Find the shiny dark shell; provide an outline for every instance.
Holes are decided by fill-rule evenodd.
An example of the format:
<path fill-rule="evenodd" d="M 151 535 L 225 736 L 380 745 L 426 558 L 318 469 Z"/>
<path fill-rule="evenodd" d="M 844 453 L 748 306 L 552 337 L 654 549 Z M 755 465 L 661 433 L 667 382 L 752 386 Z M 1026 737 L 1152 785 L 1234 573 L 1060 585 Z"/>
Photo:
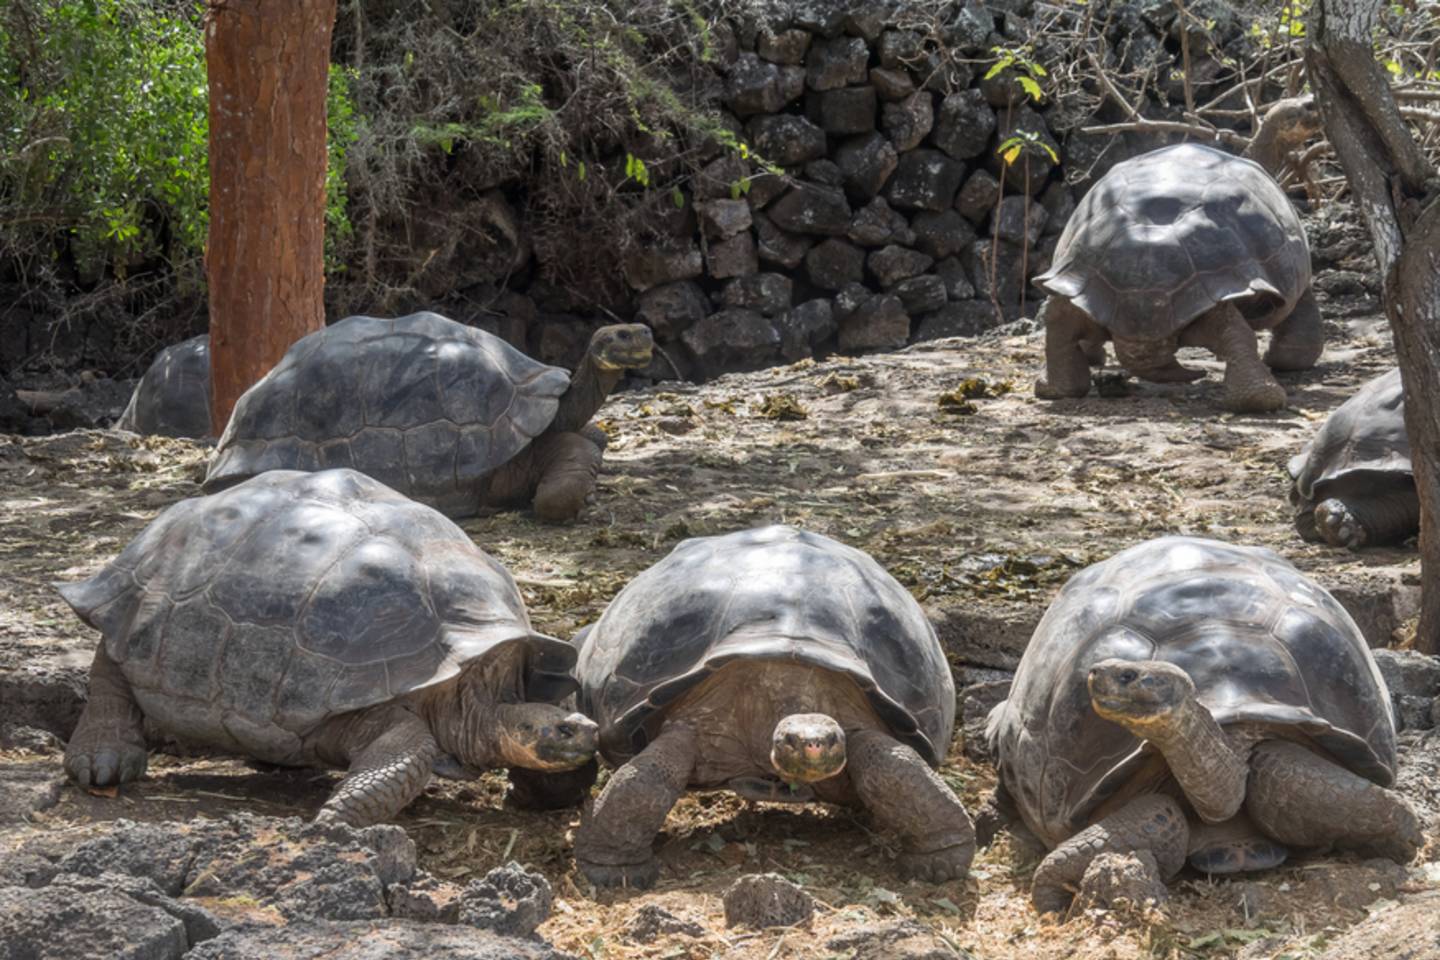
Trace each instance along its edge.
<path fill-rule="evenodd" d="M 1311 282 L 1309 249 L 1298 214 L 1273 178 L 1258 164 L 1211 147 L 1190 143 L 1157 149 L 1116 165 L 1088 191 L 1062 232 L 1050 269 L 1033 281 L 1049 293 L 1065 297 L 1118 338 L 1161 339 L 1174 336 L 1196 318 L 1221 302 L 1237 301 L 1257 329 L 1265 329 L 1287 316 Z"/>
<path fill-rule="evenodd" d="M 116 424 L 117 428 L 141 434 L 202 439 L 213 436 L 210 411 L 211 394 L 210 385 L 209 334 L 198 336 L 167 347 L 160 352 L 137 384 L 125 410 Z"/>
<path fill-rule="evenodd" d="M 1195 682 L 1200 700 L 1222 725 L 1249 721 L 1295 729 L 1357 774 L 1385 786 L 1393 782 L 1396 770 L 1396 737 L 1388 692 L 1370 651 L 1353 620 L 1333 597 L 1271 551 L 1198 538 L 1173 536 L 1144 542 L 1091 566 L 1071 578 L 1040 622 L 1020 663 L 1009 699 L 992 713 L 989 732 L 998 752 L 1001 776 L 1030 828 L 1052 846 L 1086 826 L 1095 807 L 1122 786 L 1141 763 L 1141 742 L 1121 726 L 1100 718 L 1091 705 L 1085 678 L 1091 666 L 1105 658 L 1160 659 L 1183 667 Z"/>
<path fill-rule="evenodd" d="M 528 695 L 533 699 L 558 699 L 573 690 L 571 645 L 533 632 L 518 589 L 508 572 L 448 519 L 353 470 L 316 472 L 272 471 L 212 496 L 187 499 L 168 508 L 93 578 L 59 588 L 79 617 L 102 633 L 106 651 L 120 666 L 148 718 L 190 740 L 224 747 L 279 763 L 294 759 L 300 737 L 332 716 L 381 703 L 454 677 L 469 663 L 513 642 L 528 646 Z"/>
<path fill-rule="evenodd" d="M 955 694 L 949 666 L 930 622 L 912 596 L 867 554 L 817 534 L 778 525 L 683 541 L 668 556 L 636 577 L 576 640 L 581 650 L 575 674 L 581 685 L 581 707 L 601 725 L 601 750 L 608 761 L 620 765 L 642 749 L 657 731 L 667 706 L 723 665 L 742 658 L 793 660 L 847 675 L 857 683 L 894 736 L 913 747 L 933 766 L 948 752 L 955 712 Z"/>
<path fill-rule="evenodd" d="M 319 470 L 349 466 L 447 514 L 458 517 L 475 513 L 479 481 L 515 456 L 550 425 L 570 381 L 569 372 L 534 361 L 498 337 L 427 311 L 392 320 L 355 315 L 307 336 L 292 345 L 277 365 L 240 398 L 209 468 L 204 486 L 210 491 L 270 469 Z"/>
<path fill-rule="evenodd" d="M 1413 477 L 1411 450 L 1404 422 L 1404 401 L 1400 372 L 1397 368 L 1368 382 L 1352 397 L 1330 414 L 1314 437 L 1288 465 L 1299 498 L 1314 503 L 1325 499 L 1327 486 L 1338 483 L 1361 484 L 1373 483 L 1376 479 Z"/>

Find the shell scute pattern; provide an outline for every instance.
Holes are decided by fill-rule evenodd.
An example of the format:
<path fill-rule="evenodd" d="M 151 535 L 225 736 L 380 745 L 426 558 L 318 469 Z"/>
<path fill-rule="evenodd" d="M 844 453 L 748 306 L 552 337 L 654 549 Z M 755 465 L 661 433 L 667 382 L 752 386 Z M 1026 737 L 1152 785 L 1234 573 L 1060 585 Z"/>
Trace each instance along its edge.
<path fill-rule="evenodd" d="M 1284 316 L 1307 288 L 1310 279 L 1308 247 L 1297 213 L 1269 175 L 1255 163 L 1200 144 L 1183 144 L 1154 151 L 1117 165 L 1088 192 L 1060 236 L 1052 268 L 1035 280 L 1042 289 L 1068 298 L 1117 336 L 1159 340 L 1174 336 L 1199 315 L 1224 300 L 1257 299 L 1260 303 L 1246 314 Z"/>
<path fill-rule="evenodd" d="M 156 434 L 177 437 L 204 438 L 212 435 L 210 416 L 210 398 L 209 335 L 201 335 L 166 347 L 160 352 L 137 384 L 125 409 L 116 424 L 117 428 L 144 434 Z"/>
<path fill-rule="evenodd" d="M 390 320 L 361 316 L 348 318 L 298 341 L 269 373 L 242 396 L 221 439 L 205 483 L 211 488 L 271 469 L 313 470 L 359 465 L 382 482 L 444 509 L 456 500 L 474 501 L 476 483 L 511 459 L 549 426 L 569 385 L 568 372 L 535 361 L 493 335 L 429 312 Z"/>
<path fill-rule="evenodd" d="M 453 522 L 360 473 L 273 471 L 211 496 L 185 501 L 169 509 L 96 576 L 61 591 L 85 621 L 101 630 L 109 652 L 130 681 L 146 714 L 172 730 L 278 762 L 290 761 L 300 735 L 337 713 L 360 709 L 451 678 L 468 662 L 512 641 L 527 642 L 547 695 L 563 697 L 575 653 L 567 644 L 532 633 L 518 588 L 503 566 L 479 550 Z"/>
<path fill-rule="evenodd" d="M 1367 475 L 1380 474 L 1399 477 L 1413 474 L 1412 456 L 1404 421 L 1404 399 L 1400 371 L 1396 368 L 1368 382 L 1352 397 L 1330 414 L 1316 434 L 1289 463 L 1289 471 L 1301 496 L 1308 500 L 1324 499 L 1316 493 L 1329 483 L 1347 479 L 1363 480 Z"/>
<path fill-rule="evenodd" d="M 848 675 L 867 695 L 878 716 L 933 764 L 947 751 L 954 718 L 953 680 L 933 629 L 914 599 L 868 555 L 824 537 L 781 525 L 720 536 L 687 540 L 625 587 L 595 624 L 576 639 L 582 649 L 577 667 L 584 703 L 601 725 L 601 748 L 612 762 L 622 762 L 644 747 L 666 706 L 724 664 L 743 658 L 794 660 Z"/>
<path fill-rule="evenodd" d="M 1349 769 L 1384 786 L 1394 781 L 1395 736 L 1388 692 L 1358 628 L 1335 600 L 1270 551 L 1193 538 L 1165 537 L 1135 546 L 1081 572 L 1067 584 L 1040 623 L 1021 662 L 1011 696 L 992 716 L 991 733 L 1000 751 L 1002 774 L 1031 828 L 1053 845 L 1085 825 L 1090 812 L 1124 783 L 1139 764 L 1141 742 L 1121 726 L 1101 719 L 1092 708 L 1085 679 L 1090 668 L 1103 659 L 1160 659 L 1184 668 L 1194 681 L 1200 701 L 1223 723 L 1253 722 L 1296 729 Z"/>

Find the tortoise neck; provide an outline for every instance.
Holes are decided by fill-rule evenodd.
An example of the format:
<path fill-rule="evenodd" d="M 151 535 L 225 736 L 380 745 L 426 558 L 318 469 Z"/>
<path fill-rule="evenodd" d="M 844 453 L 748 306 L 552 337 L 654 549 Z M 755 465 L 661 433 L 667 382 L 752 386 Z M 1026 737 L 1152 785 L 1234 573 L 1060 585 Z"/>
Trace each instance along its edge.
<path fill-rule="evenodd" d="M 1216 823 L 1231 819 L 1243 804 L 1248 774 L 1249 741 L 1229 738 L 1210 712 L 1194 696 L 1190 696 L 1164 719 L 1126 724 L 1135 735 L 1151 742 L 1160 752 L 1197 814 L 1207 822 Z"/>
<path fill-rule="evenodd" d="M 1250 143 L 1241 155 L 1245 158 L 1252 160 L 1264 167 L 1272 176 L 1278 178 L 1284 158 L 1284 147 L 1279 128 L 1275 125 L 1262 123 L 1252 138 Z"/>
<path fill-rule="evenodd" d="M 463 675 L 459 682 L 464 685 L 457 695 L 454 691 L 444 695 L 438 691 L 425 697 L 422 704 L 424 714 L 437 744 L 443 752 L 454 757 L 466 766 L 481 770 L 496 766 L 500 748 L 497 735 L 500 705 L 482 691 L 476 691 Z"/>
<path fill-rule="evenodd" d="M 550 427 L 552 432 L 576 432 L 590 421 L 623 376 L 623 370 L 603 367 L 597 360 L 594 349 L 590 349 L 572 376 L 569 389 L 560 399 L 556 415 Z"/>

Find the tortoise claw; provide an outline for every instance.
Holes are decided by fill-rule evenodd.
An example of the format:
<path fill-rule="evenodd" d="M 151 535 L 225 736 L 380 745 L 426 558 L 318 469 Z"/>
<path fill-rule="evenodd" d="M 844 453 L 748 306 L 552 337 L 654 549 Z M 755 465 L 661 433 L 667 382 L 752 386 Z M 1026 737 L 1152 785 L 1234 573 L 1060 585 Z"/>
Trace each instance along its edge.
<path fill-rule="evenodd" d="M 964 878 L 967 874 L 975 853 L 974 844 L 962 844 L 931 852 L 904 852 L 897 858 L 897 865 L 902 877 L 930 883 L 941 883 Z"/>

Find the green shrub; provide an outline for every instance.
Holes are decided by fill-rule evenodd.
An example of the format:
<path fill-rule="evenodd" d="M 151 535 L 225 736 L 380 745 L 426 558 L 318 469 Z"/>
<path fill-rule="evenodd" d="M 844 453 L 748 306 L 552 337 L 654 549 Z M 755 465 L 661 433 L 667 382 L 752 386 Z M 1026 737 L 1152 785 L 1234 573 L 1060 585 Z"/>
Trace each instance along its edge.
<path fill-rule="evenodd" d="M 188 0 L 11 0 L 8 10 L 0 16 L 0 256 L 21 257 L 33 266 L 68 249 L 83 283 L 112 275 L 123 280 L 128 269 L 160 259 L 197 279 L 208 226 L 207 81 L 201 24 L 205 5 Z M 359 123 L 350 94 L 351 73 L 332 67 L 329 86 L 330 166 L 327 176 L 327 247 L 349 235 L 343 160 Z"/>

